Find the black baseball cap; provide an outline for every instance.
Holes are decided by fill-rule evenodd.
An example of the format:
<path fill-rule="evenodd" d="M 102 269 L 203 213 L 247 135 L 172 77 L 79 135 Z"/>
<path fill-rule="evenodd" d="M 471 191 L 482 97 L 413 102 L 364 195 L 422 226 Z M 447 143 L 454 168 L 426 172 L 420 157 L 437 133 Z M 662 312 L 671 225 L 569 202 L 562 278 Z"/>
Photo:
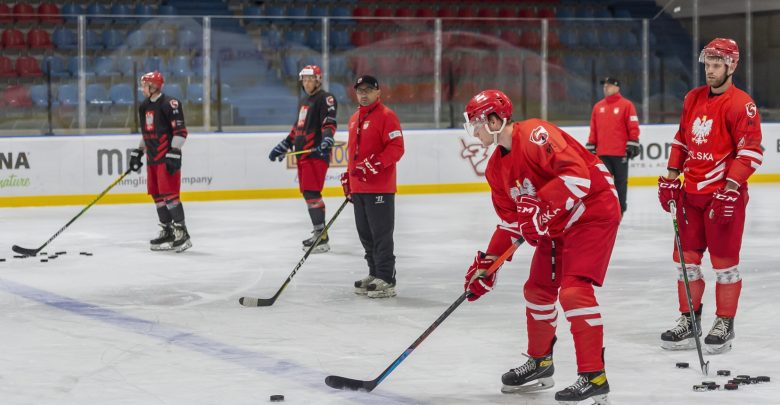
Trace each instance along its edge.
<path fill-rule="evenodd" d="M 619 87 L 621 85 L 620 84 L 619 80 L 613 77 L 608 77 L 610 76 L 606 77 L 600 81 L 600 84 L 604 84 L 606 83 L 614 85 Z"/>
<path fill-rule="evenodd" d="M 379 84 L 378 80 L 374 77 L 369 75 L 364 75 L 359 77 L 358 78 L 353 87 L 356 89 L 359 85 L 364 84 L 365 84 L 375 89 L 379 89 Z"/>

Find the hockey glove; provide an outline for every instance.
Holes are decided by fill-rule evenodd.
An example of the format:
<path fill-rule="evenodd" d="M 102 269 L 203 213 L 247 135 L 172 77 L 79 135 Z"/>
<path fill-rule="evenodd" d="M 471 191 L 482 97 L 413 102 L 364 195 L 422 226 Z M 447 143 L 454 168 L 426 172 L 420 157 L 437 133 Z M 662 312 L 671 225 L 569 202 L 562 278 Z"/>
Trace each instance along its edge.
<path fill-rule="evenodd" d="M 357 163 L 356 168 L 352 170 L 351 174 L 356 177 L 361 181 L 366 182 L 369 176 L 373 176 L 379 174 L 382 169 L 382 164 L 374 154 L 373 154 L 368 157 Z"/>
<path fill-rule="evenodd" d="M 709 218 L 718 224 L 729 224 L 733 219 L 735 210 L 741 196 L 740 192 L 736 190 L 731 190 L 719 189 L 713 193 L 713 199 L 710 205 Z"/>
<path fill-rule="evenodd" d="M 521 233 L 526 242 L 532 246 L 537 246 L 540 240 L 548 235 L 548 225 L 557 212 L 551 212 L 548 204 L 532 196 L 525 195 L 520 197 L 517 203 L 518 223 Z"/>
<path fill-rule="evenodd" d="M 484 277 L 484 273 L 494 264 L 494 259 L 488 259 L 484 252 L 478 251 L 472 264 L 467 271 L 465 276 L 464 291 L 469 291 L 468 300 L 473 301 L 477 300 L 483 295 L 492 290 L 495 284 L 497 275 L 497 271 Z"/>
<path fill-rule="evenodd" d="M 630 160 L 631 160 L 638 156 L 640 152 L 640 145 L 638 141 L 628 141 L 626 147 L 626 157 Z"/>
<path fill-rule="evenodd" d="M 343 172 L 340 178 L 343 191 L 346 198 L 348 200 L 352 203 L 352 195 L 349 182 L 349 175 L 347 172 Z"/>
<path fill-rule="evenodd" d="M 165 162 L 167 170 L 170 174 L 174 174 L 181 169 L 181 150 L 177 148 L 172 148 L 165 154 Z"/>
<path fill-rule="evenodd" d="M 319 146 L 314 149 L 314 151 L 324 157 L 329 157 L 330 153 L 330 150 L 334 143 L 334 141 L 332 137 L 324 137 L 322 141 Z"/>
<path fill-rule="evenodd" d="M 659 176 L 658 181 L 658 197 L 663 209 L 670 213 L 669 202 L 674 201 L 677 206 L 679 206 L 682 184 L 679 179 L 679 177 L 672 180 L 662 176 Z"/>
<path fill-rule="evenodd" d="M 588 151 L 595 155 L 596 153 L 596 145 L 591 143 L 587 143 L 585 146 Z"/>
<path fill-rule="evenodd" d="M 143 165 L 142 158 L 144 154 L 144 150 L 140 148 L 132 150 L 130 154 L 129 169 L 135 172 L 140 172 Z"/>
<path fill-rule="evenodd" d="M 276 160 L 281 162 L 284 158 L 287 152 L 290 148 L 292 146 L 289 140 L 286 138 L 274 147 L 269 155 L 269 159 L 272 161 Z"/>

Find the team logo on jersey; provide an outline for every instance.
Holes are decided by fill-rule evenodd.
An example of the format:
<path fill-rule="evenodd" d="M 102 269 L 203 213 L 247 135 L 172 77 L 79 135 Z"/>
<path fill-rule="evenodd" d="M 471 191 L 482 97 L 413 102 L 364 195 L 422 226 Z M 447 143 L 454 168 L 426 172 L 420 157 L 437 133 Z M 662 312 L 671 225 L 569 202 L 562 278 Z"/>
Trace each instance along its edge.
<path fill-rule="evenodd" d="M 362 128 L 364 130 L 368 129 L 368 128 L 370 124 L 370 120 L 369 122 L 368 120 L 364 122 Z"/>
<path fill-rule="evenodd" d="M 329 106 L 333 106 L 335 104 L 335 100 L 334 100 L 333 96 L 329 96 L 327 97 L 326 98 L 326 104 Z"/>
<path fill-rule="evenodd" d="M 710 134 L 714 120 L 710 119 L 708 120 L 706 114 L 700 118 L 697 117 L 692 126 L 692 132 L 694 136 L 692 140 L 698 145 L 706 143 L 707 141 L 706 137 Z"/>
<path fill-rule="evenodd" d="M 299 111 L 297 126 L 300 127 L 304 126 L 307 115 L 308 110 L 309 106 L 303 105 Z"/>
<path fill-rule="evenodd" d="M 617 115 L 618 114 L 619 114 L 620 109 L 617 107 L 616 106 L 613 110 L 613 113 Z"/>
<path fill-rule="evenodd" d="M 171 108 L 175 109 L 174 110 L 179 108 L 179 102 L 177 100 L 173 99 L 171 99 L 169 105 L 170 103 Z"/>
<path fill-rule="evenodd" d="M 604 107 L 600 107 L 599 111 L 600 113 L 604 113 L 605 112 L 605 108 Z"/>
<path fill-rule="evenodd" d="M 147 111 L 145 117 L 145 130 L 149 132 L 150 131 L 154 131 L 154 111 Z"/>
<path fill-rule="evenodd" d="M 538 126 L 538 127 L 534 129 L 531 133 L 530 137 L 530 141 L 540 146 L 546 144 L 549 137 L 549 134 L 546 129 L 542 126 Z"/>
<path fill-rule="evenodd" d="M 402 132 L 399 130 L 394 130 L 396 131 L 391 131 L 388 135 L 390 139 L 394 139 L 394 138 L 402 136 Z"/>
<path fill-rule="evenodd" d="M 756 103 L 750 102 L 745 105 L 747 115 L 749 118 L 753 118 L 756 116 L 757 112 L 757 108 L 755 104 Z"/>
<path fill-rule="evenodd" d="M 535 197 L 537 192 L 535 187 L 528 178 L 525 178 L 521 184 L 517 182 L 515 187 L 510 187 L 509 192 L 511 197 L 515 202 L 519 202 L 519 197 L 526 195 Z"/>

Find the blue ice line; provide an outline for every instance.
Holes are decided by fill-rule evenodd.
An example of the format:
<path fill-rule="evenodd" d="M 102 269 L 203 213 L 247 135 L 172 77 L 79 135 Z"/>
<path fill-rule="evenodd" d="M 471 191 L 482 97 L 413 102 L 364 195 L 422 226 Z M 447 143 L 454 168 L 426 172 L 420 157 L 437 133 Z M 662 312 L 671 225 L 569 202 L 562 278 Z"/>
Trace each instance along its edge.
<path fill-rule="evenodd" d="M 317 371 L 289 361 L 276 359 L 267 355 L 247 350 L 161 324 L 127 315 L 105 308 L 82 302 L 50 292 L 4 279 L 0 279 L 0 290 L 65 311 L 105 323 L 143 336 L 150 337 L 224 361 L 236 364 L 252 370 L 290 380 L 312 389 L 318 390 L 330 395 L 339 395 L 351 400 L 362 402 L 369 401 L 373 404 L 420 404 L 419 400 L 392 394 L 365 393 L 348 391 L 335 391 L 324 384 L 325 375 Z"/>

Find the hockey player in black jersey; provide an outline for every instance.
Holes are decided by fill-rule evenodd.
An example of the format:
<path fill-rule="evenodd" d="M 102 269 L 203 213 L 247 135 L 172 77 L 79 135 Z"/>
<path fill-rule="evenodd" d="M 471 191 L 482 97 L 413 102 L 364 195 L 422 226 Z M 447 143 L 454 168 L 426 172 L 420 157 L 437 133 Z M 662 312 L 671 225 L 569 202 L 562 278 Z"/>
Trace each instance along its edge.
<path fill-rule="evenodd" d="M 303 249 L 306 250 L 311 247 L 323 231 L 325 226 L 325 205 L 321 194 L 329 164 L 336 128 L 337 102 L 332 94 L 322 90 L 322 76 L 320 67 L 316 65 L 307 65 L 299 72 L 299 79 L 306 94 L 299 106 L 297 119 L 290 132 L 270 153 L 269 160 L 283 161 L 288 150 L 303 151 L 311 151 L 298 156 L 297 164 L 299 184 L 299 188 L 306 202 L 313 227 L 312 236 L 303 241 Z M 324 234 L 312 252 L 323 253 L 329 251 L 329 236 Z"/>
<path fill-rule="evenodd" d="M 132 170 L 139 172 L 142 166 L 142 155 L 147 154 L 147 190 L 154 200 L 162 229 L 158 237 L 150 241 L 151 250 L 171 250 L 182 252 L 192 246 L 185 222 L 184 211 L 180 199 L 182 147 L 188 134 L 180 101 L 162 93 L 164 79 L 160 71 L 145 73 L 141 78 L 140 82 L 145 99 L 139 106 L 139 113 L 143 138 L 138 148 L 131 152 L 130 166 Z"/>

